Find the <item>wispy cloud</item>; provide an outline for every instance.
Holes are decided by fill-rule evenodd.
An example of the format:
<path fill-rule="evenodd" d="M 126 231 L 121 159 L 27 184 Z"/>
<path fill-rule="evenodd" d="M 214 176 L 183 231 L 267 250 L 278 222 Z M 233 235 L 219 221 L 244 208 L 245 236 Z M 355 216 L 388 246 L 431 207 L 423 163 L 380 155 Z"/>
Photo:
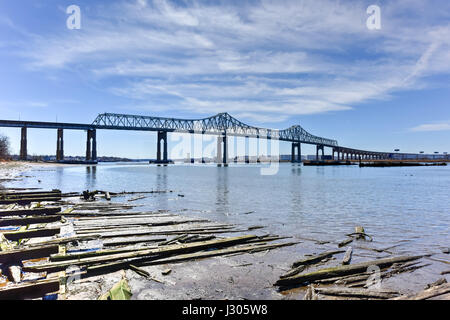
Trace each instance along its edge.
<path fill-rule="evenodd" d="M 449 1 L 434 1 L 426 7 L 419 1 L 386 2 L 382 7 L 382 30 L 372 31 L 365 28 L 367 1 L 344 2 L 329 0 L 252 0 L 244 3 L 223 2 L 187 1 L 180 4 L 163 0 L 132 0 L 116 3 L 107 8 L 83 12 L 83 30 L 30 36 L 31 50 L 28 46 L 22 53 L 32 70 L 73 69 L 88 73 L 97 81 L 105 81 L 105 90 L 129 99 L 144 109 L 152 110 L 166 108 L 206 114 L 223 111 L 235 112 L 247 118 L 270 122 L 285 121 L 289 116 L 349 110 L 368 101 L 388 98 L 394 92 L 419 88 L 426 86 L 425 76 L 450 73 L 450 25 L 441 12 L 449 12 Z M 114 85 L 110 85 L 108 79 L 114 79 Z M 428 10 L 438 6 L 440 10 Z"/>
<path fill-rule="evenodd" d="M 440 122 L 427 124 L 423 124 L 410 129 L 411 131 L 418 132 L 424 132 L 443 131 L 450 131 L 450 121 L 446 121 L 448 122 Z"/>

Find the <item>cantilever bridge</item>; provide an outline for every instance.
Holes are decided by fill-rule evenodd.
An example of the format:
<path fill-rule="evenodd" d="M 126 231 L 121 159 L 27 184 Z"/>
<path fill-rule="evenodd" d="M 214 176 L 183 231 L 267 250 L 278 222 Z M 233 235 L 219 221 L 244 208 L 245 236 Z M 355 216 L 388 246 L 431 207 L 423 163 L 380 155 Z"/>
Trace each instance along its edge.
<path fill-rule="evenodd" d="M 157 163 L 168 163 L 167 133 L 172 132 L 195 134 L 217 135 L 217 160 L 222 163 L 227 163 L 227 136 L 237 136 L 251 138 L 276 140 L 292 142 L 292 162 L 301 162 L 301 144 L 316 145 L 316 158 L 319 159 L 319 150 L 324 156 L 324 147 L 332 148 L 333 159 L 342 160 L 347 159 L 384 159 L 393 157 L 391 153 L 360 150 L 339 146 L 338 141 L 313 135 L 308 132 L 299 125 L 296 125 L 284 130 L 266 129 L 248 125 L 236 119 L 227 113 L 220 113 L 214 116 L 201 119 L 182 119 L 109 113 L 98 114 L 92 124 L 25 121 L 0 120 L 0 127 L 16 127 L 21 128 L 21 138 L 20 159 L 27 160 L 27 128 L 57 129 L 57 139 L 56 158 L 59 162 L 64 160 L 64 145 L 63 130 L 83 130 L 87 132 L 86 151 L 86 162 L 97 162 L 97 147 L 96 130 L 106 129 L 111 130 L 157 131 L 158 135 L 157 142 Z M 160 145 L 163 140 L 163 146 Z"/>

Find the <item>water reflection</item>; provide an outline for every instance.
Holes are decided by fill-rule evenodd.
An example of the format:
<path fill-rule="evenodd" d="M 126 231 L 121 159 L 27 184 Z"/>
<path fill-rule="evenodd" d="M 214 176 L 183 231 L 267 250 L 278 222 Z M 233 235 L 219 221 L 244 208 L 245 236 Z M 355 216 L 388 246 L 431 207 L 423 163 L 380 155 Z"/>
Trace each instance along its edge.
<path fill-rule="evenodd" d="M 168 191 L 168 167 L 166 166 L 157 166 L 156 175 L 156 179 L 155 183 L 157 191 Z M 169 204 L 168 203 L 169 197 L 168 199 L 167 194 L 161 193 L 163 194 L 156 194 L 156 197 L 158 205 L 160 209 L 167 209 Z"/>
<path fill-rule="evenodd" d="M 86 177 L 85 188 L 88 189 L 95 185 L 96 180 L 97 166 L 86 166 Z"/>
<path fill-rule="evenodd" d="M 229 202 L 229 187 L 228 180 L 229 170 L 228 166 L 223 168 L 217 168 L 216 173 L 216 209 L 217 213 L 225 214 L 229 214 L 230 209 Z"/>

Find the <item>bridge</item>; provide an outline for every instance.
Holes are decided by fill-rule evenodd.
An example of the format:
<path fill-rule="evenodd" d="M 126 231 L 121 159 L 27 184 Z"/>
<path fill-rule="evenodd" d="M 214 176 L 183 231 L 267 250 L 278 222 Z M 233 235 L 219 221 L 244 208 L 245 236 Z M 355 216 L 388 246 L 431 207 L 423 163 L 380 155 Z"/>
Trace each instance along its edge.
<path fill-rule="evenodd" d="M 332 159 L 338 160 L 367 159 L 389 159 L 393 157 L 393 153 L 362 150 L 339 146 L 336 140 L 320 137 L 309 133 L 298 124 L 286 129 L 280 130 L 261 128 L 248 125 L 238 120 L 227 113 L 220 113 L 214 116 L 201 119 L 182 119 L 146 116 L 108 113 L 98 114 L 96 119 L 90 124 L 4 120 L 0 120 L 0 127 L 12 127 L 21 128 L 20 159 L 27 160 L 27 132 L 28 128 L 51 129 L 57 129 L 56 161 L 64 161 L 64 130 L 82 130 L 87 132 L 86 147 L 86 162 L 97 163 L 97 145 L 96 130 L 118 130 L 157 131 L 157 158 L 156 162 L 165 164 L 169 162 L 168 155 L 167 134 L 171 132 L 194 134 L 217 135 L 217 163 L 226 165 L 228 160 L 228 136 L 285 141 L 292 143 L 291 156 L 291 162 L 301 162 L 301 144 L 316 145 L 316 161 L 320 151 L 323 159 L 325 147 L 332 148 Z M 246 146 L 246 155 L 248 151 Z"/>

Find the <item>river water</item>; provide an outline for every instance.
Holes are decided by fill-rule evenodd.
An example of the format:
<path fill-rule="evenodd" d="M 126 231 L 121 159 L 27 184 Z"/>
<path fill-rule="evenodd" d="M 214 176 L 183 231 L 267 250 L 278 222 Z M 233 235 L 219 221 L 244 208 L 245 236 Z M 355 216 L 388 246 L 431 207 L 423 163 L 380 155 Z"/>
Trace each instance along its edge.
<path fill-rule="evenodd" d="M 173 190 L 172 193 L 154 194 L 133 203 L 145 205 L 149 209 L 166 209 L 190 215 L 205 217 L 214 221 L 249 226 L 260 225 L 265 226 L 264 232 L 301 239 L 308 238 L 333 242 L 334 246 L 358 225 L 364 226 L 366 232 L 374 238 L 372 245 L 378 248 L 397 246 L 391 250 L 396 254 L 418 254 L 437 253 L 438 258 L 448 260 L 448 256 L 441 253 L 442 249 L 450 246 L 450 167 L 420 167 L 364 168 L 351 166 L 304 167 L 299 164 L 281 163 L 275 175 L 261 175 L 261 168 L 266 165 L 252 164 L 231 164 L 227 168 L 204 164 L 176 164 L 165 167 L 145 164 L 126 164 L 114 163 L 95 166 L 64 166 L 43 168 L 24 174 L 32 177 L 19 182 L 9 183 L 8 186 L 35 187 L 46 189 L 58 188 L 65 192 L 79 192 L 83 190 L 134 191 Z M 436 281 L 440 271 L 450 268 L 443 263 L 431 262 L 433 266 L 417 286 L 422 286 L 424 281 Z"/>

